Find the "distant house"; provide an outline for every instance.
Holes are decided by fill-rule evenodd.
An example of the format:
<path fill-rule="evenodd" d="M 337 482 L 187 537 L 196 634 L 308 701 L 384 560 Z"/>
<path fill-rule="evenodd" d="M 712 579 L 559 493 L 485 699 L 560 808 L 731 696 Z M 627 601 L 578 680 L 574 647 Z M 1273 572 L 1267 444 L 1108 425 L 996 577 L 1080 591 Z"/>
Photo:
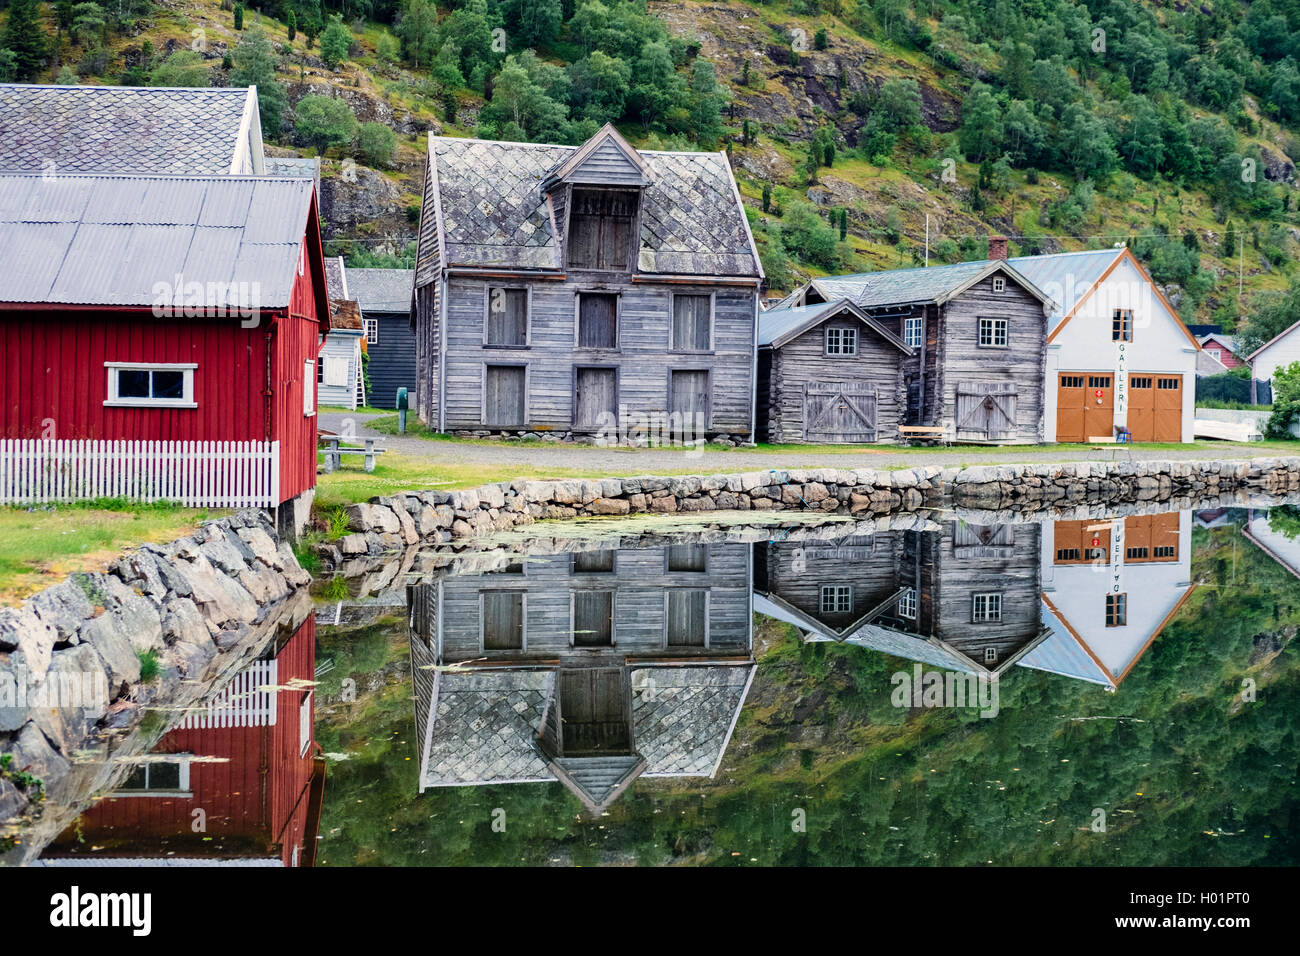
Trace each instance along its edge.
<path fill-rule="evenodd" d="M 364 332 L 359 308 L 349 292 L 347 275 L 342 257 L 330 257 L 325 260 L 325 272 L 331 307 L 330 330 L 321 349 L 317 369 L 318 398 L 321 405 L 355 409 L 364 402 L 363 367 L 363 354 Z"/>
<path fill-rule="evenodd" d="M 347 274 L 349 292 L 359 305 L 369 359 L 370 388 L 366 398 L 366 405 L 381 408 L 394 408 L 397 390 L 404 387 L 408 390 L 408 400 L 414 407 L 417 380 L 415 335 L 411 323 L 414 272 L 410 270 L 388 269 L 348 269 Z"/>
<path fill-rule="evenodd" d="M 653 548 L 588 550 L 502 562 L 492 571 L 439 578 L 414 588 L 410 616 L 420 788 L 561 781 L 592 815 L 603 811 L 639 777 L 712 777 L 717 773 L 754 673 L 748 543 L 685 543 Z"/>
<path fill-rule="evenodd" d="M 1191 573 L 1191 512 L 1183 511 L 1121 518 L 1061 521 L 1045 526 L 1042 541 L 1042 620 L 1052 635 L 1022 658 L 1020 665 L 1094 683 L 1115 691 L 1194 591 Z"/>
<path fill-rule="evenodd" d="M 941 668 L 986 676 L 1001 675 L 1047 636 L 1039 616 L 1039 527 L 1031 523 L 976 525 L 953 519 L 918 530 L 890 530 L 826 540 L 761 542 L 754 545 L 755 611 L 797 626 L 805 640 L 848 643 Z"/>
<path fill-rule="evenodd" d="M 0 379 L 0 501 L 28 501 L 118 496 L 169 499 L 199 506 L 269 506 L 283 519 L 304 520 L 316 476 L 316 363 L 320 340 L 330 327 L 318 215 L 312 185 L 308 180 L 218 176 L 79 175 L 0 174 L 0 348 L 11 370 Z"/>
<path fill-rule="evenodd" d="M 438 431 L 600 433 L 630 419 L 673 424 L 694 437 L 723 435 L 751 439 L 755 338 L 762 271 L 729 162 L 723 153 L 637 151 L 608 124 L 580 147 L 430 137 L 415 281 L 415 310 L 419 416 Z"/>
<path fill-rule="evenodd" d="M 1229 370 L 1239 367 L 1247 363 L 1236 355 L 1236 342 L 1235 337 L 1221 333 L 1213 333 L 1198 337 L 1202 350 L 1210 354 Z"/>
<path fill-rule="evenodd" d="M 0 84 L 0 171 L 33 172 L 48 175 L 119 172 L 177 175 L 267 175 L 256 88 L 134 88 L 130 87 Z"/>
<path fill-rule="evenodd" d="M 1251 365 L 1253 378 L 1258 381 L 1271 381 L 1279 369 L 1283 369 L 1300 360 L 1300 323 L 1296 323 L 1283 331 L 1250 354 L 1246 359 Z"/>
<path fill-rule="evenodd" d="M 314 698 L 315 622 L 310 618 L 233 677 L 229 684 L 167 732 L 144 760 L 117 777 L 112 788 L 42 853 L 41 866 L 312 866 L 315 862 L 326 768 L 314 739 Z M 200 810 L 203 828 L 194 827 Z"/>
<path fill-rule="evenodd" d="M 937 267 L 884 271 L 811 280 L 761 317 L 761 339 L 771 337 L 782 344 L 760 343 L 759 390 L 769 433 L 791 441 L 802 430 L 807 440 L 866 441 L 897 439 L 896 424 L 942 427 L 951 441 L 1037 443 L 1044 440 L 1044 383 L 1046 316 L 1053 304 L 1034 284 L 1005 261 L 1005 240 L 993 241 L 990 260 Z M 802 329 L 793 340 L 781 333 L 785 328 Z M 842 303 L 852 304 L 857 314 L 843 310 Z"/>
<path fill-rule="evenodd" d="M 1047 441 L 1080 442 L 1113 438 L 1120 427 L 1127 428 L 1135 441 L 1192 442 L 1198 343 L 1130 250 L 1122 248 L 1013 258 L 1009 262 L 1057 304 L 1049 322 L 1046 375 Z"/>

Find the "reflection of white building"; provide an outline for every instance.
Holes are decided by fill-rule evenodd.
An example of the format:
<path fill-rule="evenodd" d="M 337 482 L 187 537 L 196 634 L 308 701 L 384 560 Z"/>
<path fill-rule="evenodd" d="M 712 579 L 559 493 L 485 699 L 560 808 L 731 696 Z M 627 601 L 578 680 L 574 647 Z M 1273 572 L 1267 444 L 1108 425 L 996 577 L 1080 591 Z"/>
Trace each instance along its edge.
<path fill-rule="evenodd" d="M 1300 537 L 1291 538 L 1270 526 L 1268 512 L 1256 513 L 1252 512 L 1243 530 L 1245 536 L 1296 577 L 1300 578 Z"/>
<path fill-rule="evenodd" d="M 1191 519 L 1190 511 L 1122 518 L 1056 522 L 1044 531 L 1042 543 L 1042 617 L 1052 635 L 1019 660 L 1021 665 L 1103 685 L 1114 691 L 1195 589 L 1190 579 Z"/>
<path fill-rule="evenodd" d="M 1061 308 L 1049 316 L 1046 370 L 1046 441 L 1085 442 L 1112 435 L 1116 426 L 1128 427 L 1135 441 L 1189 442 L 1193 441 L 1194 387 L 1200 346 L 1129 249 L 1121 248 L 1015 258 L 1008 262 Z"/>

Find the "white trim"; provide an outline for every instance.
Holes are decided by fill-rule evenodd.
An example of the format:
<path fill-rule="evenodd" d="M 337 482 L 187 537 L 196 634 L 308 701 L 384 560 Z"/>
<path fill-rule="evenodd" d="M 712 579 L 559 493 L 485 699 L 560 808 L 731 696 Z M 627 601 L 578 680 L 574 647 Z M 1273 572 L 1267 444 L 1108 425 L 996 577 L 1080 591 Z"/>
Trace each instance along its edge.
<path fill-rule="evenodd" d="M 316 415 L 316 360 L 307 358 L 304 362 L 303 413 L 304 417 L 310 417 Z"/>
<path fill-rule="evenodd" d="M 194 363 L 105 362 L 104 366 L 107 371 L 107 386 L 106 397 L 102 404 L 106 407 L 174 408 L 190 409 L 199 407 L 194 399 L 194 373 L 198 366 Z M 135 371 L 182 371 L 182 398 L 120 397 L 119 374 L 122 370 Z M 152 374 L 149 381 L 152 387 Z"/>

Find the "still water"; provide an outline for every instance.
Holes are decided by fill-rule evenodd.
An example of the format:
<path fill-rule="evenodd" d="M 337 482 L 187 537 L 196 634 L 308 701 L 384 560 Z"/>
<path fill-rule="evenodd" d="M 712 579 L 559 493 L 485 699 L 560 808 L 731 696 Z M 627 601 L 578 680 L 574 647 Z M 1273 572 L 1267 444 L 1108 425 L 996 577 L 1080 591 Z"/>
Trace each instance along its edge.
<path fill-rule="evenodd" d="M 521 537 L 488 551 L 418 553 L 352 566 L 316 585 L 317 611 L 208 705 L 162 738 L 154 757 L 46 850 L 47 859 L 191 859 L 277 865 L 400 865 L 731 864 L 735 865 L 1294 864 L 1300 859 L 1295 785 L 1300 754 L 1300 669 L 1292 642 L 1300 616 L 1300 511 L 1289 507 L 976 523 L 979 515 L 947 515 L 672 533 Z"/>

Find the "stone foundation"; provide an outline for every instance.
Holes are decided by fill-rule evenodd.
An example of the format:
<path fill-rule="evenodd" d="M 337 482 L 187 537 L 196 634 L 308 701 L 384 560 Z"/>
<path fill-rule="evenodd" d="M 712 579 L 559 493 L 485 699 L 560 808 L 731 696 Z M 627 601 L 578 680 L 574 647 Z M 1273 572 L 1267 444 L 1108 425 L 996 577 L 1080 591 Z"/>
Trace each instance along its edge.
<path fill-rule="evenodd" d="M 537 520 L 715 511 L 809 511 L 883 514 L 939 507 L 1034 510 L 1053 505 L 1110 504 L 1210 497 L 1227 492 L 1244 491 L 1278 495 L 1300 492 L 1300 458 L 1229 461 L 1153 461 L 991 465 L 963 469 L 926 466 L 890 471 L 826 469 L 782 470 L 703 476 L 649 476 L 597 479 L 518 480 L 461 491 L 408 492 L 349 506 L 349 534 L 319 547 L 321 557 L 334 568 L 357 556 L 397 551 L 418 543 L 438 544 L 497 533 Z"/>

